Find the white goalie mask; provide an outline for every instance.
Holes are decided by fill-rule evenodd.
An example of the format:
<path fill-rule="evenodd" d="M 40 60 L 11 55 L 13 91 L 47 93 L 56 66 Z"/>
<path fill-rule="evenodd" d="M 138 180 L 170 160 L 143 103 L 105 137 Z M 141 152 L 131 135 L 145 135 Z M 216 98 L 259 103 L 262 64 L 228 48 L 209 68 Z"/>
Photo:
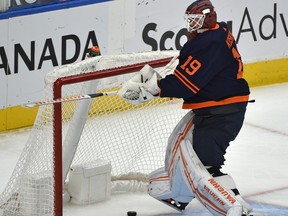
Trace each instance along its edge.
<path fill-rule="evenodd" d="M 210 0 L 197 0 L 190 5 L 189 5 L 185 12 L 185 16 L 184 17 L 187 22 L 187 30 L 189 34 L 193 37 L 193 34 L 197 33 L 199 29 L 211 29 L 215 27 L 217 22 L 217 15 L 212 4 Z"/>
<path fill-rule="evenodd" d="M 192 32 L 194 31 L 202 28 L 205 18 L 205 15 L 203 14 L 185 14 L 184 19 L 186 20 L 187 24 L 187 28 L 188 32 Z"/>

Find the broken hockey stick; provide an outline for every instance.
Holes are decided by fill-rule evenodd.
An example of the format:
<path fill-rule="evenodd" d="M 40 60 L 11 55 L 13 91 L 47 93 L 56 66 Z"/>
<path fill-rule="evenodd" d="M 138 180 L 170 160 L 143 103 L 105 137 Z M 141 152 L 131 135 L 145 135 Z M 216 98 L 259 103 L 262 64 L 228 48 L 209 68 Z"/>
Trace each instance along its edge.
<path fill-rule="evenodd" d="M 91 99 L 104 96 L 116 94 L 118 93 L 117 91 L 113 91 L 111 92 L 105 92 L 88 94 L 82 95 L 72 96 L 60 98 L 49 100 L 43 101 L 39 101 L 27 103 L 23 105 L 22 106 L 26 108 L 33 108 L 38 106 L 47 105 L 65 102 L 72 101 L 80 100 L 85 99 Z M 178 56 L 174 56 L 171 60 L 163 69 L 158 72 L 161 76 L 167 74 L 167 72 L 172 70 L 173 63 L 178 59 Z"/>
<path fill-rule="evenodd" d="M 72 101 L 80 100 L 85 99 L 90 99 L 94 98 L 99 97 L 110 95 L 117 94 L 117 91 L 112 91 L 114 92 L 105 92 L 89 94 L 73 96 L 61 98 L 55 99 L 54 100 L 38 101 L 25 104 L 23 106 L 27 108 L 32 108 L 38 106 L 53 104 L 65 102 Z"/>

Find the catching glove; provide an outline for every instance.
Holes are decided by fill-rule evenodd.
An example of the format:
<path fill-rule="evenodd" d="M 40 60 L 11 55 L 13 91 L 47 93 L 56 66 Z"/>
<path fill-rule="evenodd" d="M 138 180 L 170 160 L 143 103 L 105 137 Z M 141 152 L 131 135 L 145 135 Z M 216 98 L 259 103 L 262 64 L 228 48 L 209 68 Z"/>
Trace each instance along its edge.
<path fill-rule="evenodd" d="M 148 65 L 145 65 L 139 72 L 124 84 L 118 93 L 119 96 L 123 98 L 128 102 L 134 105 L 138 105 L 142 104 L 142 103 L 153 99 L 159 95 L 160 89 L 158 86 L 158 80 L 161 78 L 159 74 L 153 68 Z"/>

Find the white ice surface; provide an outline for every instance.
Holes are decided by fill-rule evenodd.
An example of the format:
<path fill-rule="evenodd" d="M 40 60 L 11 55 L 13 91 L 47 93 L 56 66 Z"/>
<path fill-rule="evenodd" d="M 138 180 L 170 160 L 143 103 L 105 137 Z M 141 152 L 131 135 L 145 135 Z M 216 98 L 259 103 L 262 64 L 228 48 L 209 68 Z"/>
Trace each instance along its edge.
<path fill-rule="evenodd" d="M 233 176 L 241 193 L 257 212 L 269 216 L 288 216 L 288 83 L 252 88 L 250 98 L 257 101 L 248 105 L 245 122 L 241 131 L 236 140 L 231 143 L 226 155 L 226 162 L 223 170 Z M 158 216 L 195 215 L 199 216 L 211 214 L 205 210 L 197 200 L 192 201 L 185 212 L 181 214 L 165 205 L 155 200 L 144 193 L 123 193 L 112 195 L 110 200 L 91 205 L 81 206 L 69 204 L 64 206 L 64 216 L 115 216 L 126 215 L 126 211 L 133 210 L 138 212 L 137 216 Z M 15 131 L 0 133 L 0 192 L 2 192 L 7 183 L 29 135 L 30 128 Z"/>

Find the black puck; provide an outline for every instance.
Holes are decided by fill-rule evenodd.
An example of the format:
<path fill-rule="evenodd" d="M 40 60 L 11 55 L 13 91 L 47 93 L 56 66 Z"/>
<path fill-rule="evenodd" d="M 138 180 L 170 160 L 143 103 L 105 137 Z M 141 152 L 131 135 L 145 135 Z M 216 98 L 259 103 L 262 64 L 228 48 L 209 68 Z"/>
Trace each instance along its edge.
<path fill-rule="evenodd" d="M 127 216 L 136 216 L 137 214 L 137 212 L 135 211 L 128 211 L 127 214 Z"/>

